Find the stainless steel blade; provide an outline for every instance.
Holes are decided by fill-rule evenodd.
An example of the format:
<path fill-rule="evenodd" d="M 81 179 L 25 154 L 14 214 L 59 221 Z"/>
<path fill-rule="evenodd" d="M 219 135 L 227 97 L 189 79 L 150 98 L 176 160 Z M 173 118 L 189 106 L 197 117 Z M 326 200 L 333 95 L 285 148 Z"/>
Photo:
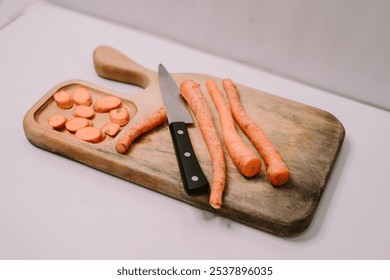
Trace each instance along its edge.
<path fill-rule="evenodd" d="M 167 108 L 167 117 L 169 123 L 176 122 L 183 122 L 187 124 L 194 123 L 191 115 L 189 112 L 184 99 L 182 98 L 179 90 L 175 82 L 164 66 L 161 63 L 158 70 L 160 87 L 164 103 Z"/>

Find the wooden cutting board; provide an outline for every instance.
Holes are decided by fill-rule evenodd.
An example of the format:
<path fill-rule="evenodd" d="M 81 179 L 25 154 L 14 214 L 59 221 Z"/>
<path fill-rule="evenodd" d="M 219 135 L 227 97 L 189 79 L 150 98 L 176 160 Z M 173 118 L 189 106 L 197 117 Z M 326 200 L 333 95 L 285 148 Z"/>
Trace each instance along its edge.
<path fill-rule="evenodd" d="M 302 232 L 309 226 L 323 193 L 342 145 L 345 133 L 344 127 L 337 118 L 325 111 L 242 85 L 237 85 L 244 109 L 262 128 L 280 152 L 291 172 L 291 180 L 283 187 L 273 187 L 269 182 L 265 172 L 264 165 L 259 175 L 249 179 L 242 176 L 236 168 L 225 150 L 227 165 L 227 182 L 222 209 L 214 210 L 208 203 L 208 195 L 188 198 L 183 189 L 181 179 L 167 123 L 142 136 L 134 142 L 126 154 L 118 154 L 115 149 L 115 143 L 128 128 L 162 106 L 162 102 L 157 73 L 139 65 L 111 47 L 101 46 L 96 49 L 93 56 L 96 72 L 103 77 L 137 85 L 144 89 L 137 94 L 121 95 L 112 91 L 84 81 L 72 80 L 57 85 L 33 105 L 24 118 L 24 129 L 26 136 L 33 145 L 69 158 L 143 186 L 198 207 L 242 223 L 282 236 L 291 236 Z M 106 95 L 115 95 L 122 98 L 123 104 L 130 112 L 131 120 L 115 138 L 108 137 L 102 142 L 95 144 L 84 142 L 65 130 L 61 131 L 53 130 L 48 123 L 48 117 L 60 113 L 70 118 L 75 108 L 64 110 L 58 108 L 53 98 L 53 94 L 62 89 L 71 92 L 79 86 L 84 86 L 88 88 L 94 100 Z M 211 182 L 212 174 L 212 167 L 209 154 L 196 123 L 188 128 L 196 154 L 207 177 Z M 212 78 L 218 83 L 222 91 L 221 79 L 204 74 L 184 73 L 173 73 L 172 75 L 178 86 L 184 79 L 191 79 L 200 84 L 212 112 L 217 130 L 221 132 L 218 115 L 205 87 L 206 80 Z M 99 113 L 93 118 L 94 126 L 101 127 L 108 119 L 108 113 Z M 239 130 L 245 141 L 250 143 L 243 133 Z"/>

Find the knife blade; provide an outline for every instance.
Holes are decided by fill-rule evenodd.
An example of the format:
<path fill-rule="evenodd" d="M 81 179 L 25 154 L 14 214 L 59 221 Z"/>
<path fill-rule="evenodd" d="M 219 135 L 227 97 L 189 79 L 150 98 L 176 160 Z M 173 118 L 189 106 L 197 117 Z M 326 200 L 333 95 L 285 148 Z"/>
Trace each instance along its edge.
<path fill-rule="evenodd" d="M 208 192 L 209 188 L 209 183 L 201 168 L 193 148 L 187 129 L 186 124 L 190 124 L 194 122 L 187 108 L 176 84 L 172 77 L 163 65 L 160 63 L 158 70 L 159 80 L 162 97 L 167 109 L 167 115 L 169 126 L 171 136 L 180 172 L 184 188 L 186 192 L 189 196 L 197 195 Z"/>

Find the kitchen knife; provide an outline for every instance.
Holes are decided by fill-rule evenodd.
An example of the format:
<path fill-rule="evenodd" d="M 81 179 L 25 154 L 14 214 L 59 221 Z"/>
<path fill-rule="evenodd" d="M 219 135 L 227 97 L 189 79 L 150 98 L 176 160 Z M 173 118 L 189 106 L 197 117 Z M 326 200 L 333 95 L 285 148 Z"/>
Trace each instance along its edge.
<path fill-rule="evenodd" d="M 178 88 L 175 82 L 164 66 L 160 64 L 158 71 L 160 87 L 164 103 L 167 108 L 167 115 L 171 136 L 185 191 L 190 196 L 192 196 L 208 192 L 209 188 L 209 184 L 207 179 L 202 170 L 194 152 L 187 129 L 186 124 L 192 124 L 193 120 L 182 98 Z"/>

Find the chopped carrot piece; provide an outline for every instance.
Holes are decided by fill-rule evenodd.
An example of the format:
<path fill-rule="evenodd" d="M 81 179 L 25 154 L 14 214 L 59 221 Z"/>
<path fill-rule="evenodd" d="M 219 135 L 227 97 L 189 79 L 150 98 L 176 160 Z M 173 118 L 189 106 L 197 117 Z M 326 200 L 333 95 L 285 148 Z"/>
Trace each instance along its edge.
<path fill-rule="evenodd" d="M 206 86 L 219 115 L 220 124 L 222 129 L 223 140 L 229 154 L 233 162 L 244 176 L 249 177 L 253 177 L 259 173 L 262 165 L 260 158 L 250 149 L 237 132 L 231 110 L 228 104 L 225 100 L 216 83 L 214 80 L 207 80 Z"/>
<path fill-rule="evenodd" d="M 180 90 L 182 95 L 189 105 L 193 112 L 198 123 L 202 135 L 210 155 L 213 167 L 213 173 L 209 203 L 213 208 L 218 209 L 222 207 L 222 198 L 226 182 L 226 166 L 222 144 L 217 133 L 208 104 L 198 84 L 191 80 L 185 80 L 180 85 Z"/>
<path fill-rule="evenodd" d="M 121 99 L 115 96 L 114 96 L 108 95 L 110 96 L 105 96 L 98 99 L 93 106 L 93 109 L 96 111 L 94 112 L 103 113 L 108 112 L 119 107 L 122 103 Z"/>
<path fill-rule="evenodd" d="M 281 156 L 279 152 L 261 129 L 245 111 L 240 102 L 237 88 L 233 81 L 229 79 L 225 79 L 222 83 L 227 95 L 234 118 L 242 130 L 247 136 L 263 158 L 268 176 L 269 179 L 272 185 L 279 186 L 286 184 L 290 177 L 290 172 Z"/>
<path fill-rule="evenodd" d="M 111 136 L 112 137 L 116 136 L 120 129 L 120 125 L 116 123 L 110 122 L 107 123 L 102 126 L 101 131 L 107 135 Z"/>
<path fill-rule="evenodd" d="M 129 122 L 130 118 L 127 108 L 120 107 L 122 108 L 119 108 L 111 110 L 109 114 L 111 122 L 119 124 L 120 126 L 124 126 L 125 125 Z"/>
<path fill-rule="evenodd" d="M 57 104 L 58 107 L 62 109 L 68 109 L 72 107 L 73 105 L 73 101 L 70 95 L 67 91 L 63 90 L 61 90 L 57 92 L 52 96 Z"/>
<path fill-rule="evenodd" d="M 76 117 L 76 118 L 71 119 L 66 122 L 65 126 L 69 132 L 75 133 L 78 129 L 84 128 L 82 127 L 92 126 L 93 124 L 91 121 L 85 118 Z"/>
<path fill-rule="evenodd" d="M 117 142 L 115 147 L 118 153 L 124 154 L 127 151 L 134 140 L 141 135 L 166 122 L 167 118 L 167 113 L 165 107 L 163 106 L 156 111 L 152 114 L 148 116 L 144 119 L 137 123 L 125 132 L 121 138 Z"/>
<path fill-rule="evenodd" d="M 57 130 L 61 130 L 61 129 L 65 128 L 65 124 L 67 121 L 67 119 L 62 115 L 58 114 L 49 118 L 48 122 L 53 128 Z"/>
<path fill-rule="evenodd" d="M 86 88 L 82 86 L 73 91 L 72 96 L 72 97 L 74 101 L 77 105 L 81 105 L 90 106 L 92 103 L 92 98 L 87 88 Z"/>
<path fill-rule="evenodd" d="M 91 143 L 97 143 L 103 141 L 105 136 L 101 131 L 101 130 L 95 127 L 88 126 L 79 129 L 76 131 L 75 136 L 78 138 Z"/>
<path fill-rule="evenodd" d="M 92 118 L 95 114 L 94 110 L 91 107 L 83 105 L 79 105 L 81 106 L 77 106 L 74 111 L 73 116 L 78 117 L 87 118 Z"/>

